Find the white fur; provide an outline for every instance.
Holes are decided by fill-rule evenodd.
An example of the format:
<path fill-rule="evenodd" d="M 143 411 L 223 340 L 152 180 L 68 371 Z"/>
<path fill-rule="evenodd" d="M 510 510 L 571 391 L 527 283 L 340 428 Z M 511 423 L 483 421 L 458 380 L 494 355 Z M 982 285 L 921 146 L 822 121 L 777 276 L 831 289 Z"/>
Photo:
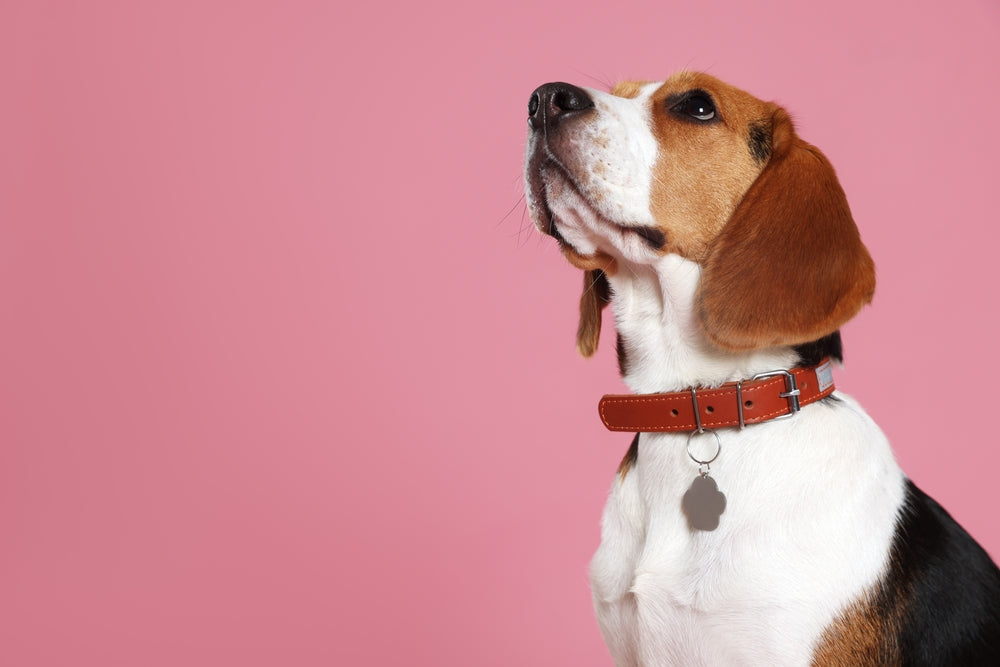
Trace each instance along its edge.
<path fill-rule="evenodd" d="M 721 451 L 710 472 L 728 501 L 718 530 L 692 533 L 681 510 L 681 498 L 699 472 L 686 453 L 687 434 L 641 434 L 637 464 L 624 477 L 615 479 L 602 521 L 602 541 L 591 565 L 591 579 L 596 611 L 606 641 L 617 665 L 807 665 L 824 629 L 884 572 L 898 509 L 904 497 L 904 480 L 882 432 L 851 398 L 836 392 L 837 400 L 807 406 L 793 418 L 720 431 Z M 700 268 L 695 263 L 668 255 L 653 266 L 628 266 L 611 279 L 617 327 L 630 343 L 628 386 L 638 393 L 717 384 L 788 366 L 795 355 L 788 348 L 740 355 L 721 353 L 704 342 L 691 308 Z"/>
<path fill-rule="evenodd" d="M 657 255 L 636 236 L 623 231 L 620 226 L 653 225 L 654 219 L 649 205 L 652 186 L 653 167 L 658 155 L 658 144 L 649 129 L 647 105 L 649 96 L 657 87 L 651 84 L 635 99 L 624 99 L 586 88 L 599 112 L 593 122 L 577 124 L 537 147 L 531 142 L 544 140 L 534 135 L 529 138 L 528 153 L 541 149 L 555 165 L 545 169 L 546 199 L 555 217 L 561 222 L 559 228 L 565 239 L 581 254 L 590 255 L 610 237 L 620 253 L 636 262 L 650 261 Z M 528 190 L 528 205 L 533 211 L 539 207 Z M 534 215 L 535 224 L 540 224 L 542 216 Z"/>
<path fill-rule="evenodd" d="M 616 664 L 658 666 L 807 665 L 826 627 L 884 573 L 896 517 L 904 495 L 904 479 L 880 430 L 852 399 L 837 392 L 834 399 L 807 406 L 793 418 L 720 431 L 721 451 L 710 472 L 728 501 L 719 528 L 711 532 L 691 532 L 682 513 L 681 498 L 699 472 L 686 453 L 687 434 L 641 434 L 637 464 L 614 482 L 602 521 L 602 541 L 591 565 L 591 582 L 599 624 Z M 674 255 L 660 256 L 622 226 L 652 223 L 649 201 L 652 169 L 658 149 L 647 116 L 654 83 L 629 100 L 590 90 L 599 113 L 544 147 L 529 145 L 529 151 L 542 150 L 559 165 L 543 173 L 546 200 L 560 234 L 582 255 L 603 251 L 618 259 L 618 272 L 610 278 L 616 326 L 625 343 L 628 360 L 627 386 L 638 393 L 682 390 L 690 386 L 711 386 L 792 365 L 797 357 L 789 347 L 735 354 L 721 351 L 706 341 L 695 316 L 694 299 L 700 276 L 699 265 Z"/>

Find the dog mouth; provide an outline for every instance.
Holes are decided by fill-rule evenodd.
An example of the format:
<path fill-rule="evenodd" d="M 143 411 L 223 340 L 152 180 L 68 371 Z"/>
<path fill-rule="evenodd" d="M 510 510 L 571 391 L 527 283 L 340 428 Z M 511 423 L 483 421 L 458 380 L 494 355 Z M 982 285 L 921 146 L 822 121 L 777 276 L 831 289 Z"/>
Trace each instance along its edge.
<path fill-rule="evenodd" d="M 574 192 L 578 200 L 586 204 L 590 215 L 611 231 L 624 238 L 634 235 L 653 251 L 660 251 L 667 242 L 666 234 L 657 227 L 646 225 L 629 225 L 614 221 L 591 205 L 588 198 L 563 166 L 553 159 L 541 157 L 530 160 L 527 181 L 529 192 L 529 208 L 538 230 L 556 239 L 560 244 L 570 245 L 559 229 L 560 220 L 553 211 L 549 199 L 549 186 L 545 174 L 551 172 L 557 173 L 563 187 L 568 187 Z"/>
<path fill-rule="evenodd" d="M 657 227 L 645 226 L 626 227 L 619 225 L 619 228 L 624 231 L 633 233 L 637 235 L 648 245 L 654 250 L 660 250 L 666 243 L 666 236 L 664 232 Z"/>

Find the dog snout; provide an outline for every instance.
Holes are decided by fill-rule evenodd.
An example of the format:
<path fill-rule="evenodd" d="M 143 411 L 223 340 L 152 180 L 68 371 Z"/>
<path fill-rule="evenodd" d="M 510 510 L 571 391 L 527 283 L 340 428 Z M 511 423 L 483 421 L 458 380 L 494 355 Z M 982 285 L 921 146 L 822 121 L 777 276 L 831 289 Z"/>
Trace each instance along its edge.
<path fill-rule="evenodd" d="M 533 92 L 528 102 L 528 124 L 534 130 L 545 128 L 552 129 L 563 119 L 570 115 L 585 111 L 594 107 L 594 102 L 585 90 L 567 83 L 559 82 L 543 84 Z"/>

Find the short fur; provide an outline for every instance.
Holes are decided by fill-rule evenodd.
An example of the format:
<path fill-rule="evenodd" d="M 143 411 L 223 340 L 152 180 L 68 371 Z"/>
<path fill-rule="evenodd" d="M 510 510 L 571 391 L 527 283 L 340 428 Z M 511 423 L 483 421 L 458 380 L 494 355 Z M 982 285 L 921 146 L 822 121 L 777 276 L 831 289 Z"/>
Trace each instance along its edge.
<path fill-rule="evenodd" d="M 862 243 L 844 193 L 828 160 L 818 150 L 795 136 L 790 119 L 785 111 L 777 108 L 771 119 L 773 149 L 767 165 L 744 196 L 730 220 L 714 241 L 705 264 L 699 296 L 700 314 L 706 333 L 717 346 L 737 350 L 806 343 L 838 329 L 872 299 L 875 286 L 874 263 Z"/>
<path fill-rule="evenodd" d="M 789 419 L 718 431 L 722 449 L 710 472 L 727 501 L 718 529 L 706 533 L 688 527 L 680 500 L 699 471 L 687 454 L 688 434 L 637 433 L 615 476 L 602 523 L 602 541 L 590 567 L 595 609 L 608 647 L 617 665 L 719 665 L 998 664 L 1000 647 L 1000 571 L 959 525 L 901 474 L 883 433 L 851 398 L 838 392 Z M 832 166 L 817 149 L 799 138 L 786 111 L 707 75 L 684 71 L 663 82 L 623 82 L 610 94 L 559 83 L 542 85 L 531 98 L 525 175 L 528 206 L 538 229 L 556 238 L 569 262 L 585 271 L 577 349 L 586 357 L 597 349 L 602 311 L 609 301 L 615 316 L 618 361 L 625 383 L 636 393 L 678 391 L 750 378 L 757 373 L 843 357 L 839 328 L 872 299 L 876 275 Z"/>

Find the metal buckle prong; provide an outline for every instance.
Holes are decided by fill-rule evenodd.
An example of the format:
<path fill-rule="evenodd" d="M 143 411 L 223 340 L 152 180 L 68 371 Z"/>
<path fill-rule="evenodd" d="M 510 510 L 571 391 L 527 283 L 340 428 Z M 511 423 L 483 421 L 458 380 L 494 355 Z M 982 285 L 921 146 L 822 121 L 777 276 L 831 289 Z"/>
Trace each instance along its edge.
<path fill-rule="evenodd" d="M 799 397 L 801 392 L 797 385 L 795 377 L 792 373 L 787 370 L 776 370 L 755 375 L 752 379 L 754 381 L 771 377 L 783 376 L 785 380 L 785 385 L 786 391 L 778 395 L 788 401 L 789 413 L 774 419 L 781 419 L 794 416 L 800 409 L 800 404 Z"/>

